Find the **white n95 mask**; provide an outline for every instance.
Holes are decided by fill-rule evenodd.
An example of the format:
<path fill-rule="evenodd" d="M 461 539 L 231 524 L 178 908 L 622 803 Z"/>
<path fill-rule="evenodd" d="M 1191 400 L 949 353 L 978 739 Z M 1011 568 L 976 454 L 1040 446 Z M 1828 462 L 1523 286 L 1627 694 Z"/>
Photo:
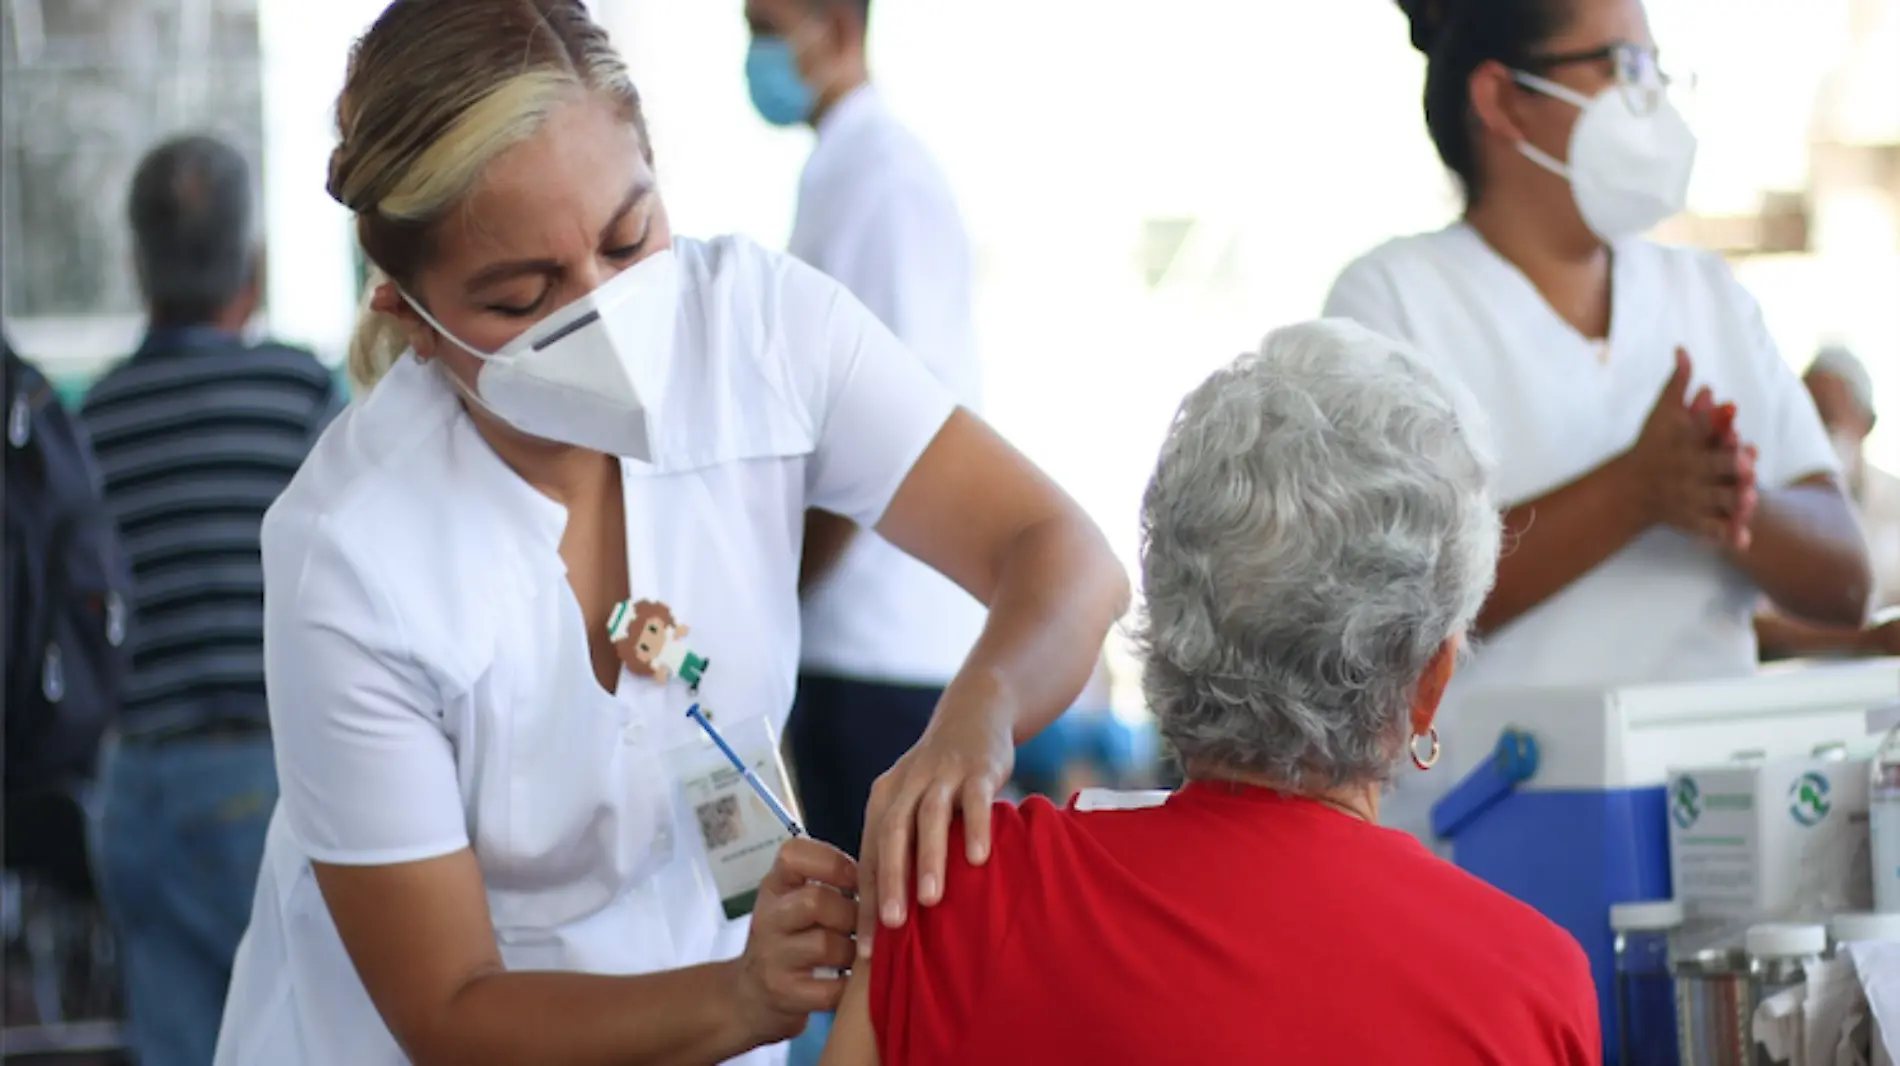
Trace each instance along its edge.
<path fill-rule="evenodd" d="M 677 257 L 669 247 L 626 268 L 592 292 L 548 315 L 498 352 L 484 352 L 457 338 L 405 292 L 402 298 L 439 333 L 483 362 L 471 397 L 501 421 L 529 436 L 651 462 L 657 436 L 657 415 L 671 370 L 681 282 Z"/>
<path fill-rule="evenodd" d="M 1697 140 L 1685 117 L 1660 89 L 1652 111 L 1640 112 L 1622 86 L 1611 86 L 1593 99 L 1556 82 L 1527 73 L 1513 72 L 1518 83 L 1544 95 L 1573 104 L 1581 111 L 1570 138 L 1568 165 L 1529 143 L 1519 143 L 1518 149 L 1536 164 L 1568 180 L 1583 220 L 1593 233 L 1608 243 L 1643 233 L 1684 210 L 1697 151 Z"/>

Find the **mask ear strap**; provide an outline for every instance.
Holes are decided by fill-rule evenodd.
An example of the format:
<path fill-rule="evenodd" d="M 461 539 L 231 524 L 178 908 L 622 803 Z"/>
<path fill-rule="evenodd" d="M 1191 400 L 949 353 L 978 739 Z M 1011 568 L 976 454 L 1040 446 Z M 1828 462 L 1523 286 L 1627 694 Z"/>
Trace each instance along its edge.
<path fill-rule="evenodd" d="M 1590 107 L 1591 99 L 1569 87 L 1523 71 L 1511 70 L 1512 77 L 1519 84 L 1543 95 L 1569 103 L 1581 110 Z M 1567 164 L 1527 141 L 1517 143 L 1518 150 L 1535 164 L 1555 175 L 1567 179 L 1571 176 Z"/>
<path fill-rule="evenodd" d="M 1592 102 L 1591 98 L 1569 87 L 1542 77 L 1523 71 L 1511 70 L 1512 77 L 1519 84 L 1536 92 L 1571 104 L 1581 109 L 1588 108 Z"/>
<path fill-rule="evenodd" d="M 505 425 L 509 424 L 508 420 L 483 399 L 476 388 L 469 385 L 437 360 L 434 370 L 447 381 L 453 391 L 468 405 L 475 407 Z M 461 340 L 443 326 L 411 296 L 398 287 L 397 293 L 422 319 L 444 337 L 482 361 L 485 368 L 491 361 L 491 356 L 481 353 Z"/>
<path fill-rule="evenodd" d="M 421 318 L 441 335 L 468 353 L 485 362 L 494 358 L 494 354 L 483 352 L 466 343 L 446 328 L 423 307 L 421 303 L 401 288 L 397 287 L 397 292 L 401 299 Z"/>
<path fill-rule="evenodd" d="M 470 385 L 438 360 L 434 362 L 434 370 L 446 380 L 450 387 L 465 404 L 479 410 L 504 425 L 510 425 L 509 420 L 499 412 L 481 396 L 477 387 Z M 443 331 L 442 332 L 453 340 L 453 335 Z M 484 370 L 490 365 L 484 361 Z M 438 324 L 435 328 L 442 330 Z"/>
<path fill-rule="evenodd" d="M 1516 144 L 1518 151 L 1537 165 L 1555 175 L 1569 180 L 1570 174 L 1568 165 L 1528 141 L 1521 141 Z"/>

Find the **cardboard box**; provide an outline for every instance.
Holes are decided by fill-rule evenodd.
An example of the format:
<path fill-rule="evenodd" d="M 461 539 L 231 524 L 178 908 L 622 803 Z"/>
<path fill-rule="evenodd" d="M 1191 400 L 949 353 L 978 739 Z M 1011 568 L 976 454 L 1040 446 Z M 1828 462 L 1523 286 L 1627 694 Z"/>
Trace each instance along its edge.
<path fill-rule="evenodd" d="M 1784 917 L 1824 917 L 1831 914 L 1872 909 L 1871 863 L 1868 827 L 1869 759 L 1834 756 L 1748 761 L 1670 771 L 1667 790 L 1671 867 L 1674 892 L 1693 918 L 1740 923 Z"/>

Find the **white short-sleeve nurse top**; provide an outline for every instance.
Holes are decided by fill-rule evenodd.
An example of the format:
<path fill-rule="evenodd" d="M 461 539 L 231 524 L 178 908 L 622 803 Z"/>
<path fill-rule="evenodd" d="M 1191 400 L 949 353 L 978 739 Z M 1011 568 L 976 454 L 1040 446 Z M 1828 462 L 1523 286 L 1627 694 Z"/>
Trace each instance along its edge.
<path fill-rule="evenodd" d="M 1536 498 L 1584 476 L 1631 446 L 1674 368 L 1675 348 L 1686 349 L 1695 367 L 1694 383 L 1737 405 L 1736 428 L 1743 439 L 1759 447 L 1759 481 L 1771 488 L 1837 469 L 1837 460 L 1810 398 L 1768 335 L 1759 307 L 1717 255 L 1640 240 L 1623 241 L 1614 247 L 1612 325 L 1607 340 L 1587 339 L 1553 310 L 1526 277 L 1462 222 L 1439 232 L 1392 241 L 1349 266 L 1334 285 L 1325 313 L 1351 319 L 1413 345 L 1469 386 L 1491 423 L 1499 503 L 1507 508 Z M 1536 608 L 1487 637 L 1448 693 L 1441 726 L 1448 743 L 1488 752 L 1495 739 L 1454 736 L 1459 696 L 1503 687 L 1619 684 L 1738 676 L 1755 669 L 1757 650 L 1751 619 L 1760 596 L 1748 577 L 1711 549 L 1671 529 L 1655 528 Z M 1426 812 L 1401 800 L 1414 776 L 1408 767 L 1389 822 L 1419 832 Z M 1438 788 L 1452 783 L 1450 774 L 1425 775 Z"/>
<path fill-rule="evenodd" d="M 614 696 L 594 680 L 582 616 L 557 552 L 566 514 L 509 470 L 480 437 L 456 396 L 435 370 L 407 357 L 331 427 L 264 523 L 267 678 L 282 797 L 272 822 L 251 925 L 237 957 L 217 1059 L 220 1066 L 395 1066 L 406 1061 L 359 982 L 313 880 L 310 861 L 354 865 L 412 862 L 472 847 L 483 871 L 500 948 L 509 968 L 631 974 L 673 969 L 738 954 L 745 924 L 724 920 L 690 812 L 677 809 L 666 753 L 693 741 L 686 688 L 624 675 Z M 921 364 L 839 286 L 814 270 L 735 238 L 706 243 L 677 240 L 683 291 L 670 386 L 659 407 L 655 463 L 623 462 L 631 592 L 667 604 L 709 666 L 697 697 L 726 724 L 764 715 L 778 729 L 791 703 L 799 652 L 798 572 L 804 511 L 817 506 L 873 526 L 954 405 Z M 783 1052 L 763 1048 L 743 1062 L 778 1062 Z"/>

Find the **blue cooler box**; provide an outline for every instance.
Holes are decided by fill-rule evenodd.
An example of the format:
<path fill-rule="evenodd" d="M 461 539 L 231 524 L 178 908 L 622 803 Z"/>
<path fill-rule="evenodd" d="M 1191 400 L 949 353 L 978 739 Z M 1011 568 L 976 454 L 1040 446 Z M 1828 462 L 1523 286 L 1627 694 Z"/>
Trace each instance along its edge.
<path fill-rule="evenodd" d="M 1600 689 L 1498 690 L 1449 701 L 1440 719 L 1446 760 L 1432 771 L 1455 783 L 1433 806 L 1433 827 L 1457 865 L 1539 910 L 1574 936 L 1588 955 L 1598 997 L 1607 1064 L 1617 1065 L 1613 937 L 1607 917 L 1613 903 L 1671 898 L 1665 783 L 1669 767 L 1712 763 L 1747 749 L 1772 757 L 1805 754 L 1817 746 L 1866 736 L 1869 710 L 1900 698 L 1900 659 L 1780 668 L 1741 679 Z"/>

